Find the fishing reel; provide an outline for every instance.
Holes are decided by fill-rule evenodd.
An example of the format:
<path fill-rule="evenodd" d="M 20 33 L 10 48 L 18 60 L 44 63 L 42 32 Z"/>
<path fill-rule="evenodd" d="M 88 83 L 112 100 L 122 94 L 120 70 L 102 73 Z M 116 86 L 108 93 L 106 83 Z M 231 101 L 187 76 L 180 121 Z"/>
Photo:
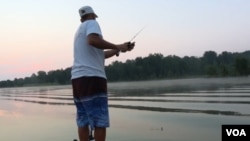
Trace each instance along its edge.
<path fill-rule="evenodd" d="M 127 44 L 128 50 L 130 50 L 134 47 L 135 43 L 136 42 L 127 42 L 128 46 Z M 120 52 L 126 52 L 124 51 L 120 51 L 116 53 L 116 56 L 119 56 Z"/>
<path fill-rule="evenodd" d="M 128 48 L 129 50 L 133 48 L 135 44 L 135 42 L 128 42 Z"/>
<path fill-rule="evenodd" d="M 130 50 L 134 47 L 135 43 L 136 42 L 131 42 L 135 40 L 134 39 L 140 34 L 138 33 L 142 33 L 140 32 L 146 27 L 144 27 L 136 33 L 132 38 L 131 41 L 130 39 L 128 43 L 127 41 L 128 45 L 128 50 Z M 116 53 L 116 56 L 119 56 L 120 52 L 120 51 Z"/>

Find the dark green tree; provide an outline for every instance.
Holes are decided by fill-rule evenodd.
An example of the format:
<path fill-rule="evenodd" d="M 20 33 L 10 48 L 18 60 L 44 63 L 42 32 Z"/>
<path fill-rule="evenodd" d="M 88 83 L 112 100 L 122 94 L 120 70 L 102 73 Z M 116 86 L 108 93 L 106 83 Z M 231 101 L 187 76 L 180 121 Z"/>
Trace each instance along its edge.
<path fill-rule="evenodd" d="M 245 76 L 249 74 L 249 61 L 245 58 L 241 57 L 237 57 L 239 58 L 236 58 L 235 63 L 235 68 L 237 73 L 242 76 Z"/>
<path fill-rule="evenodd" d="M 133 60 L 128 60 L 124 63 L 122 62 L 116 61 L 109 65 L 105 67 L 107 77 L 109 81 L 134 81 L 139 80 L 160 79 L 173 78 L 186 77 L 209 76 L 215 77 L 236 76 L 246 76 L 250 74 L 250 51 L 246 51 L 241 53 L 237 53 L 223 52 L 217 56 L 217 53 L 213 51 L 206 51 L 202 57 L 190 57 L 186 56 L 182 58 L 174 55 L 170 55 L 165 57 L 159 53 L 150 54 L 149 56 L 145 57 L 138 57 Z M 38 71 L 37 74 L 33 73 L 30 77 L 20 78 L 16 78 L 12 81 L 10 80 L 0 81 L 0 87 L 11 87 L 35 85 L 46 84 L 51 84 L 55 85 L 60 84 L 71 84 L 70 76 L 71 77 L 71 67 L 63 69 L 52 70 L 48 72 L 42 71 Z"/>

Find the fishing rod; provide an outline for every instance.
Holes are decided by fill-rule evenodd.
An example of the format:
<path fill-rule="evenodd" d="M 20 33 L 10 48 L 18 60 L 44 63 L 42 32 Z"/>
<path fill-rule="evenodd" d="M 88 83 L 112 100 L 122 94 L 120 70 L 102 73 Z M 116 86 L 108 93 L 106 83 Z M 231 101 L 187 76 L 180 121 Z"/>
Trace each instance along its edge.
<path fill-rule="evenodd" d="M 129 41 L 128 44 L 128 48 L 130 48 L 130 44 L 131 45 L 135 44 L 131 42 L 145 29 L 145 26 L 139 30 Z M 119 56 L 120 52 L 120 51 L 115 55 L 118 56 Z"/>
<path fill-rule="evenodd" d="M 129 42 L 131 43 L 145 28 L 145 26 L 137 32 L 131 39 Z"/>

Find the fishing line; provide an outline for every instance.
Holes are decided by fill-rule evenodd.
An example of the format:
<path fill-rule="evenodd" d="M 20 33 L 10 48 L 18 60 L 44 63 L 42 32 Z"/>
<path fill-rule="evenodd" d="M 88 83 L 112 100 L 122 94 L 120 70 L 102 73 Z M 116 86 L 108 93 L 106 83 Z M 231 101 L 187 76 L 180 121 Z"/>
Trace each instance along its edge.
<path fill-rule="evenodd" d="M 129 41 L 129 46 L 133 40 L 144 30 L 146 26 L 145 26 L 139 30 Z M 119 55 L 121 51 L 120 51 L 115 55 L 118 56 L 119 56 Z"/>

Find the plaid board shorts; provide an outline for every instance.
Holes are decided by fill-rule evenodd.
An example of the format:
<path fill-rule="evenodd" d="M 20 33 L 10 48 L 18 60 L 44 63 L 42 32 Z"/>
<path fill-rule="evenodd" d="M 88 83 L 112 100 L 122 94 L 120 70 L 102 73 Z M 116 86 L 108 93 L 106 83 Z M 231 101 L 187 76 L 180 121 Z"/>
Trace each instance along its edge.
<path fill-rule="evenodd" d="M 78 127 L 82 127 L 89 126 L 93 129 L 95 127 L 102 127 L 104 128 L 109 127 L 109 118 L 108 103 L 107 90 L 107 86 L 106 79 L 101 78 L 97 77 L 80 77 L 82 78 L 73 79 L 72 82 L 74 101 L 77 111 L 76 121 Z"/>

